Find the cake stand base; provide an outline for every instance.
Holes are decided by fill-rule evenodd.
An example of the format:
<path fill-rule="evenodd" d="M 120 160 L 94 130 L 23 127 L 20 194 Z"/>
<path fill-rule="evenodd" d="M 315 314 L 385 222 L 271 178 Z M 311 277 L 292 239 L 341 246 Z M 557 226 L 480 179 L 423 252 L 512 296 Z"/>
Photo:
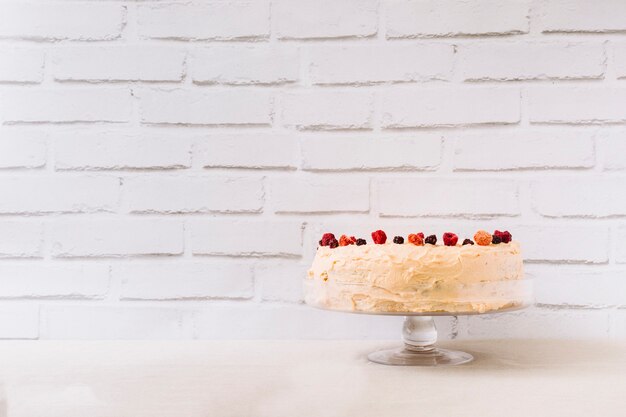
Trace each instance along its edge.
<path fill-rule="evenodd" d="M 376 363 L 388 365 L 413 366 L 434 366 L 457 365 L 469 362 L 473 360 L 473 356 L 465 352 L 441 349 L 436 348 L 426 352 L 416 352 L 406 347 L 377 351 L 368 355 L 369 360 Z"/>
<path fill-rule="evenodd" d="M 388 365 L 413 366 L 436 366 L 457 365 L 467 363 L 473 360 L 473 355 L 460 351 L 440 349 L 434 346 L 438 337 L 433 318 L 429 316 L 406 316 L 404 322 L 402 335 L 404 342 L 404 347 L 384 350 L 374 352 L 368 355 L 369 360 L 376 363 Z"/>

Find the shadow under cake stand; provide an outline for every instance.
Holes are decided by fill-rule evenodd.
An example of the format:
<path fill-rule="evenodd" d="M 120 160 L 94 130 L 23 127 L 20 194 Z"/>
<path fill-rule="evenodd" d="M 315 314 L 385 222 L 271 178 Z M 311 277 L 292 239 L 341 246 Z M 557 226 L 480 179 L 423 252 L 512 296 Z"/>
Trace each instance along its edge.
<path fill-rule="evenodd" d="M 375 351 L 368 355 L 369 360 L 376 363 L 388 365 L 415 366 L 435 366 L 458 365 L 473 361 L 473 356 L 466 352 L 454 350 L 443 349 L 436 347 L 437 332 L 433 316 L 449 316 L 493 314 L 519 310 L 527 307 L 529 303 L 525 302 L 505 308 L 487 311 L 483 313 L 475 312 L 423 312 L 418 313 L 412 312 L 372 312 L 331 309 L 313 305 L 314 307 L 332 311 L 362 314 L 405 316 L 402 331 L 403 346 L 395 348 Z"/>

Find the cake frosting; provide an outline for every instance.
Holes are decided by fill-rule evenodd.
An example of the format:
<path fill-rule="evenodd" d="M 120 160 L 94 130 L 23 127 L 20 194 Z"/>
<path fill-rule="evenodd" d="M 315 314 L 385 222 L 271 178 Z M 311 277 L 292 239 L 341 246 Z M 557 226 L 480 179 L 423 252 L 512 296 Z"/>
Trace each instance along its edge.
<path fill-rule="evenodd" d="M 352 244 L 338 247 L 320 246 L 305 281 L 305 299 L 307 303 L 322 308 L 351 311 L 379 313 L 482 313 L 521 306 L 527 301 L 529 294 L 528 280 L 524 279 L 522 259 L 519 242 L 513 241 L 505 243 L 482 245 L 466 244 L 449 246 L 428 244 L 422 245 L 389 243 L 356 246 Z"/>

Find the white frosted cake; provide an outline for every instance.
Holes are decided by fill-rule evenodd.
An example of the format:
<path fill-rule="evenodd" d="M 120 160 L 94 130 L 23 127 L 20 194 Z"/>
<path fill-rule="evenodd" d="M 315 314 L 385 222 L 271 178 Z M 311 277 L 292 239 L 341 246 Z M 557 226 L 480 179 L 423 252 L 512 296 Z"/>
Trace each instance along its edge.
<path fill-rule="evenodd" d="M 321 241 L 311 268 L 305 281 L 305 299 L 308 304 L 323 308 L 348 311 L 378 313 L 480 313 L 520 307 L 527 302 L 531 294 L 528 280 L 524 279 L 522 258 L 519 243 L 511 241 L 510 233 L 496 231 L 493 235 L 483 231 L 476 232 L 473 240 L 465 239 L 463 244 L 457 244 L 458 237 L 450 232 L 443 235 L 444 245 L 436 245 L 436 236 L 432 235 L 425 238 L 423 234 L 411 234 L 405 243 L 403 237 L 397 236 L 389 243 L 383 231 L 377 231 L 371 234 L 375 244 L 367 244 L 364 239 L 356 239 L 343 236 L 337 241 L 332 234 L 325 234 Z"/>

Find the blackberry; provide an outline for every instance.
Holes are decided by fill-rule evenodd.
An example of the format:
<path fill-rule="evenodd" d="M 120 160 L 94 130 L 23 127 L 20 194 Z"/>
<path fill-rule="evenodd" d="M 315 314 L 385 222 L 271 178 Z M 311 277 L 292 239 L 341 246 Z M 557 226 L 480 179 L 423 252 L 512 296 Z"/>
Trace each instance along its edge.
<path fill-rule="evenodd" d="M 466 245 L 474 245 L 474 242 L 470 239 L 464 239 L 463 243 L 461 244 Z"/>
<path fill-rule="evenodd" d="M 356 240 L 356 244 L 357 246 L 366 245 L 367 243 L 365 239 L 360 238 Z"/>
<path fill-rule="evenodd" d="M 393 240 L 394 243 L 399 244 L 403 244 L 404 242 L 404 238 L 401 236 L 395 236 Z"/>
<path fill-rule="evenodd" d="M 330 239 L 328 246 L 331 248 L 335 248 L 339 246 L 339 244 L 337 240 L 335 239 L 331 240 Z"/>
<path fill-rule="evenodd" d="M 436 235 L 431 235 L 425 238 L 425 243 L 429 244 L 436 245 L 437 241 L 437 239 Z"/>
<path fill-rule="evenodd" d="M 495 244 L 500 244 L 502 242 L 502 238 L 500 236 L 494 235 L 492 237 L 492 243 Z"/>

